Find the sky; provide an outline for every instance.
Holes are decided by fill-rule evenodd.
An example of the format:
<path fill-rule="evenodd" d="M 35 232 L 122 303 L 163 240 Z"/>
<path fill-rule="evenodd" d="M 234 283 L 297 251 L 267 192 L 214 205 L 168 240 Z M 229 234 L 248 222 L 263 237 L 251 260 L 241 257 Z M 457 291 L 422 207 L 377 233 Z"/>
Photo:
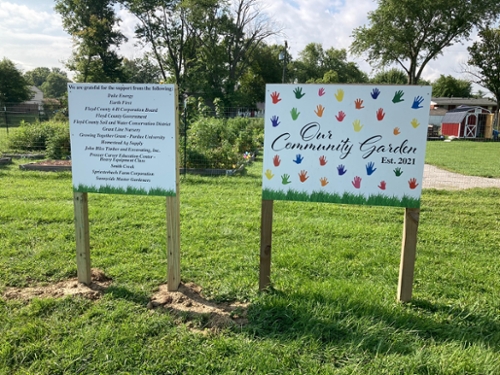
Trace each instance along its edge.
<path fill-rule="evenodd" d="M 54 10 L 54 0 L 0 0 L 0 59 L 6 57 L 12 61 L 24 72 L 39 67 L 57 67 L 67 71 L 63 64 L 71 56 L 72 44 L 70 36 L 63 30 L 61 18 Z M 354 28 L 367 24 L 367 13 L 376 8 L 376 2 L 372 0 L 313 0 L 275 0 L 261 2 L 265 5 L 263 11 L 283 29 L 283 35 L 270 39 L 268 43 L 284 44 L 286 39 L 292 57 L 297 58 L 300 51 L 310 42 L 321 43 L 325 50 L 331 47 L 348 49 L 352 41 L 351 35 Z M 467 46 L 477 39 L 477 35 L 473 33 L 471 40 L 446 48 L 441 56 L 427 65 L 423 73 L 423 79 L 435 81 L 441 74 L 463 79 L 468 78 L 460 72 L 460 65 L 466 62 L 468 58 Z M 124 10 L 119 10 L 118 15 L 122 19 L 121 30 L 130 39 L 119 51 L 124 57 L 133 58 L 142 56 L 145 50 L 137 46 L 134 37 L 135 18 Z M 376 74 L 363 58 L 349 56 L 347 60 L 356 62 L 360 68 L 371 76 Z M 474 84 L 473 92 L 481 88 Z"/>

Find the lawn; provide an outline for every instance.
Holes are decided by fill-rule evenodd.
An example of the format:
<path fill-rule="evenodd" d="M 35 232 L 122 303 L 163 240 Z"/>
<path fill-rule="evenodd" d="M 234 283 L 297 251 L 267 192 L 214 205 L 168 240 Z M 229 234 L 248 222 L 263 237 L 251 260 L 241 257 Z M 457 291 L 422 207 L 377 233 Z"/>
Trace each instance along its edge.
<path fill-rule="evenodd" d="M 113 281 L 100 300 L 72 297 L 23 300 L 0 298 L 0 374 L 412 374 L 500 374 L 500 251 L 500 189 L 475 189 L 455 192 L 423 190 L 413 301 L 406 304 L 396 303 L 396 296 L 404 209 L 295 202 L 274 202 L 272 291 L 258 293 L 261 191 L 261 163 L 257 160 L 243 177 L 183 177 L 181 183 L 181 280 L 202 286 L 204 296 L 215 302 L 236 301 L 248 304 L 248 325 L 213 331 L 204 329 L 205 316 L 194 320 L 165 309 L 147 309 L 151 296 L 166 279 L 165 197 L 89 194 L 92 266 L 100 269 Z M 71 174 L 19 171 L 18 162 L 0 168 L 0 292 L 14 286 L 47 285 L 76 276 Z M 433 153 L 441 146 L 429 146 Z"/>

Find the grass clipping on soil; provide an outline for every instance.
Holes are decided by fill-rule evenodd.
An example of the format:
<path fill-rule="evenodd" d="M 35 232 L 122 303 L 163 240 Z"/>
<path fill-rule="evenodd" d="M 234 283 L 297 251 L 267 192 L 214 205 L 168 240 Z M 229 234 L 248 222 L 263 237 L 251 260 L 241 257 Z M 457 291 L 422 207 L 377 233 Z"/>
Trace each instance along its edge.
<path fill-rule="evenodd" d="M 151 310 L 162 309 L 169 311 L 179 323 L 185 323 L 192 331 L 202 331 L 207 329 L 216 332 L 226 328 L 240 327 L 247 324 L 247 304 L 237 303 L 215 303 L 204 298 L 201 293 L 202 288 L 194 283 L 181 284 L 176 292 L 169 291 L 166 284 L 160 285 L 157 292 L 152 297 L 146 307 Z M 90 285 L 79 283 L 77 277 L 52 284 L 33 286 L 23 288 L 5 287 L 2 297 L 7 300 L 20 300 L 29 301 L 35 298 L 62 298 L 68 296 L 78 296 L 92 300 L 98 300 L 112 283 L 112 279 L 108 277 L 100 269 L 92 269 Z"/>

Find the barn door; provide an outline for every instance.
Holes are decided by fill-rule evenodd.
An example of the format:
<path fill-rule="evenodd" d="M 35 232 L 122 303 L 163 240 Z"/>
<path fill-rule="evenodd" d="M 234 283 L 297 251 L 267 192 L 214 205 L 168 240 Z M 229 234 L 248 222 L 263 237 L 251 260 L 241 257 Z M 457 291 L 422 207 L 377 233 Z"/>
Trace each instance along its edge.
<path fill-rule="evenodd" d="M 465 120 L 466 125 L 465 123 L 464 136 L 466 138 L 476 138 L 477 130 L 477 115 L 475 114 L 468 114 Z"/>

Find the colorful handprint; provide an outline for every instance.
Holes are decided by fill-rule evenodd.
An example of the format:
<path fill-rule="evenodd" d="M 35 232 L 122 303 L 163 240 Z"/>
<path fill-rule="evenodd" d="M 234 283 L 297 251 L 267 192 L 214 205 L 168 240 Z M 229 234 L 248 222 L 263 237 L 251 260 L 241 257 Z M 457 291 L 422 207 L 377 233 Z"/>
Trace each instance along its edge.
<path fill-rule="evenodd" d="M 281 102 L 281 98 L 279 98 L 280 94 L 279 93 L 275 91 L 276 92 L 271 93 L 272 102 L 273 104 L 277 104 L 280 100 Z"/>
<path fill-rule="evenodd" d="M 326 177 L 322 177 L 321 179 L 320 177 L 320 182 L 322 187 L 326 186 L 328 183 L 328 179 Z"/>
<path fill-rule="evenodd" d="M 320 166 L 325 166 L 327 164 L 327 160 L 325 156 L 324 155 L 320 157 L 319 160 Z"/>
<path fill-rule="evenodd" d="M 398 167 L 393 170 L 393 172 L 396 174 L 394 175 L 398 177 L 400 176 L 404 173 L 403 172 L 400 167 Z"/>
<path fill-rule="evenodd" d="M 395 127 L 393 130 L 393 134 L 396 135 L 396 136 L 400 134 L 401 132 L 399 127 Z"/>
<path fill-rule="evenodd" d="M 351 183 L 352 183 L 352 184 L 356 189 L 360 189 L 361 185 L 361 183 L 362 179 L 358 176 L 356 176 Z"/>
<path fill-rule="evenodd" d="M 425 99 L 421 96 L 418 96 L 414 98 L 414 101 L 412 105 L 412 109 L 417 109 L 424 108 L 421 105 L 421 104 L 424 100 Z"/>
<path fill-rule="evenodd" d="M 338 88 L 337 93 L 334 94 L 336 99 L 338 100 L 336 101 L 342 102 L 344 97 L 344 93 L 343 89 L 339 89 Z"/>
<path fill-rule="evenodd" d="M 366 164 L 365 168 L 366 168 L 367 175 L 371 175 L 375 172 L 377 168 L 374 168 L 375 165 L 374 162 L 368 162 L 370 163 Z"/>
<path fill-rule="evenodd" d="M 417 182 L 416 178 L 413 178 L 408 181 L 409 185 L 410 190 L 411 189 L 415 189 L 419 184 Z"/>
<path fill-rule="evenodd" d="M 296 157 L 296 159 L 292 161 L 295 162 L 296 164 L 300 164 L 303 161 L 304 157 L 300 154 L 297 154 Z"/>
<path fill-rule="evenodd" d="M 299 117 L 300 113 L 301 112 L 298 112 L 297 108 L 293 107 L 295 108 L 292 108 L 291 113 L 290 111 L 291 115 L 291 116 L 294 121 Z"/>
<path fill-rule="evenodd" d="M 376 116 L 378 121 L 382 121 L 384 119 L 385 115 L 385 114 L 382 108 L 379 108 L 376 113 Z"/>
<path fill-rule="evenodd" d="M 274 176 L 274 175 L 270 169 L 267 169 L 265 173 L 265 175 L 267 178 L 267 179 L 271 180 Z"/>
<path fill-rule="evenodd" d="M 404 92 L 402 90 L 398 90 L 394 95 L 393 99 L 392 100 L 393 103 L 398 103 L 404 101 L 404 99 L 402 97 L 404 96 Z"/>
<path fill-rule="evenodd" d="M 277 127 L 280 123 L 279 121 L 279 117 L 275 115 L 271 117 L 271 120 L 270 118 L 273 127 Z"/>
<path fill-rule="evenodd" d="M 318 95 L 321 97 L 322 96 L 326 94 L 324 93 L 326 93 L 324 88 L 320 88 L 318 91 Z"/>
<path fill-rule="evenodd" d="M 412 118 L 411 124 L 413 128 L 418 128 L 416 127 L 420 126 L 420 124 L 416 118 L 414 118 L 413 120 Z"/>
<path fill-rule="evenodd" d="M 273 163 L 275 167 L 276 165 L 276 167 L 280 165 L 281 161 L 279 155 L 275 155 L 273 158 Z"/>
<path fill-rule="evenodd" d="M 290 175 L 286 174 L 281 175 L 282 183 L 284 185 L 290 184 L 292 182 L 288 179 L 290 179 Z"/>
<path fill-rule="evenodd" d="M 364 108 L 363 104 L 363 100 L 359 98 L 355 100 L 355 107 L 356 109 L 360 109 Z"/>
<path fill-rule="evenodd" d="M 319 117 L 322 117 L 325 109 L 326 108 L 321 105 L 317 105 L 315 112 L 314 110 L 315 114 Z"/>
<path fill-rule="evenodd" d="M 338 173 L 340 176 L 344 175 L 347 171 L 348 170 L 344 168 L 346 167 L 342 164 L 337 166 Z"/>
<path fill-rule="evenodd" d="M 385 181 L 381 181 L 379 185 L 378 186 L 381 190 L 385 190 L 386 188 L 386 183 Z"/>
<path fill-rule="evenodd" d="M 343 120 L 346 116 L 346 115 L 343 111 L 339 111 L 338 115 L 335 116 L 338 121 L 340 122 L 344 121 Z"/>
<path fill-rule="evenodd" d="M 358 119 L 354 121 L 352 125 L 353 125 L 354 131 L 357 132 L 361 131 L 361 129 L 362 129 L 364 125 L 361 125 L 360 120 Z"/>
<path fill-rule="evenodd" d="M 305 182 L 309 177 L 308 175 L 307 177 L 307 171 L 303 170 L 299 173 L 299 178 L 301 182 Z"/>
<path fill-rule="evenodd" d="M 295 96 L 297 99 L 301 99 L 305 94 L 306 93 L 302 93 L 302 87 L 298 87 L 296 88 L 295 88 L 293 92 L 294 92 Z"/>
<path fill-rule="evenodd" d="M 371 97 L 374 99 L 377 99 L 381 92 L 380 91 L 378 88 L 374 88 L 371 93 Z"/>

